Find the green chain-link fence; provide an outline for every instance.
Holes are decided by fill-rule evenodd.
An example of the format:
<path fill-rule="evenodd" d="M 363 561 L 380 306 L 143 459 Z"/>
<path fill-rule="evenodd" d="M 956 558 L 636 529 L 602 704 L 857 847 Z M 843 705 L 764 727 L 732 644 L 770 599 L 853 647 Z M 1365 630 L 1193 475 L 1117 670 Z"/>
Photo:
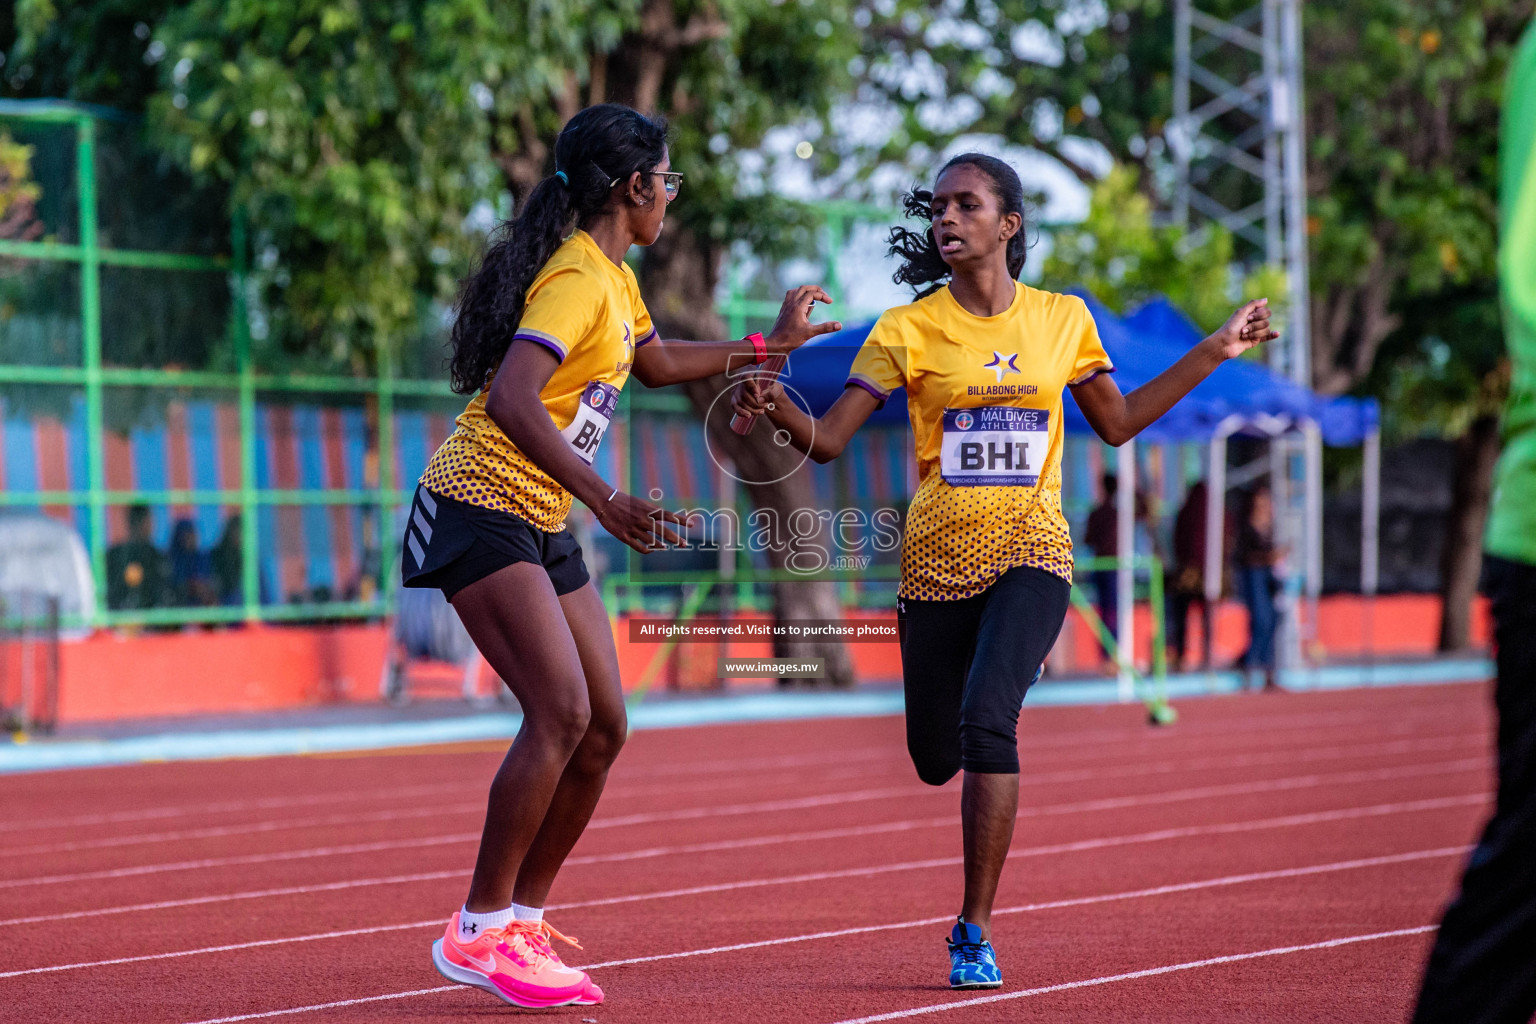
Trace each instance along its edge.
<path fill-rule="evenodd" d="M 223 195 L 197 185 L 142 145 L 140 124 L 112 111 L 66 103 L 0 101 L 0 146 L 23 152 L 30 181 L 0 181 L 0 481 L 0 508 L 40 509 L 73 522 L 86 543 L 98 601 L 92 622 L 65 625 L 113 626 L 367 618 L 392 612 L 398 537 L 396 514 L 409 500 L 414 474 L 464 402 L 449 391 L 445 374 L 430 378 L 399 375 L 400 365 L 428 371 L 439 339 L 426 332 L 410 352 L 381 352 L 373 372 L 300 358 L 260 335 L 262 310 L 252 308 L 246 255 L 255 248 L 237 215 L 229 235 Z M 148 505 L 161 539 L 175 516 L 225 533 L 218 548 L 229 587 L 205 600 L 171 597 L 137 604 L 110 599 L 120 588 L 128 510 Z M 742 551 L 728 577 L 712 566 L 679 570 L 645 565 L 623 548 L 604 587 L 612 609 L 667 609 L 708 583 L 735 608 L 765 608 L 771 583 L 803 575 L 764 570 Z M 894 211 L 853 203 L 822 204 L 821 279 L 836 298 L 846 300 L 839 263 L 855 225 L 892 223 Z M 626 389 L 620 415 L 627 423 L 618 484 L 635 491 L 634 459 L 640 421 L 685 421 L 700 430 L 685 397 L 636 387 Z M 738 264 L 728 270 L 720 311 L 733 337 L 768 322 L 779 310 L 769 272 L 749 279 Z M 873 565 L 859 572 L 832 572 L 850 606 L 889 596 L 895 565 Z M 180 467 L 133 467 L 138 434 L 164 453 L 169 429 L 185 439 Z M 824 313 L 848 323 L 872 319 L 881 311 L 840 301 Z M 751 510 L 739 489 L 732 500 L 742 522 Z M 329 573 L 312 570 L 329 558 Z"/>
<path fill-rule="evenodd" d="M 461 405 L 445 381 L 399 378 L 386 351 L 373 374 L 269 372 L 263 367 L 286 361 L 253 345 L 241 219 L 228 237 L 219 197 L 199 187 L 143 149 L 137 124 L 112 112 L 57 102 L 0 102 L 0 140 L 24 155 L 32 181 L 30 194 L 13 181 L 0 225 L 0 400 L 4 401 L 6 473 L 0 507 L 41 509 L 75 522 L 85 540 L 98 600 L 94 626 L 375 616 L 388 612 L 393 588 L 379 585 L 395 555 L 394 511 L 409 496 L 398 477 L 397 425 L 402 406 L 452 415 Z M 204 519 L 214 509 L 229 527 L 222 550 L 237 576 L 231 593 L 173 607 L 169 592 L 141 601 L 108 600 L 124 582 L 108 575 L 128 507 L 147 505 L 162 529 L 171 514 Z M 260 471 L 258 410 L 343 413 L 354 428 L 348 440 L 362 472 L 333 472 L 346 486 L 321 486 Z M 327 588 L 294 587 L 264 577 L 263 522 L 278 521 L 280 535 L 317 507 L 348 516 L 350 579 Z M 135 474 L 132 435 L 148 422 L 156 433 L 188 403 L 213 413 L 220 430 L 213 446 L 195 422 L 181 456 L 196 464 Z M 215 474 L 197 457 L 200 449 L 220 457 Z M 136 561 L 135 584 L 158 572 Z"/>

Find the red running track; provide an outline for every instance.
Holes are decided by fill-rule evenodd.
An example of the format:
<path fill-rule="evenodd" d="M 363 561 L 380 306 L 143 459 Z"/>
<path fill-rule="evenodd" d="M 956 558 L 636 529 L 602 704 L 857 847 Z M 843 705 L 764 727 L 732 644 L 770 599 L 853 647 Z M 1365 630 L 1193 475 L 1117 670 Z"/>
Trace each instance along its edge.
<path fill-rule="evenodd" d="M 549 917 L 586 946 L 567 960 L 590 967 L 609 997 L 603 1006 L 536 1011 L 545 1016 L 612 1022 L 935 1020 L 940 1021 L 1401 1021 L 1437 918 L 1490 801 L 1491 737 L 1486 687 L 1461 685 L 1316 694 L 1262 694 L 1184 701 L 1176 727 L 1150 729 L 1134 707 L 1028 709 L 1023 717 L 1021 814 L 993 925 L 1006 985 L 999 993 L 950 993 L 943 939 L 960 898 L 958 783 L 933 790 L 915 780 L 896 717 L 725 726 L 635 733 L 619 762 L 597 816 L 557 884 Z M 9 1020 L 420 1022 L 477 1020 L 520 1012 L 479 991 L 445 984 L 431 967 L 427 948 L 463 897 L 496 749 L 461 745 L 397 753 L 132 766 L 0 778 L 0 1017 Z"/>

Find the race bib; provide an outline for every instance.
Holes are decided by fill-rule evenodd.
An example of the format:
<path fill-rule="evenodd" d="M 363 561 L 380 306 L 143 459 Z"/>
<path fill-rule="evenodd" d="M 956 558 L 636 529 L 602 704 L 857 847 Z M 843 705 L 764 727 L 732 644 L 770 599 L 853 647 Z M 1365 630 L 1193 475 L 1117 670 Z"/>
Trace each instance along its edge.
<path fill-rule="evenodd" d="M 589 465 L 594 461 L 595 453 L 617 407 L 621 389 L 605 382 L 593 381 L 586 386 L 572 422 L 560 432 L 579 456 Z"/>
<path fill-rule="evenodd" d="M 1048 410 L 1000 406 L 983 406 L 971 408 L 945 409 L 941 447 L 941 476 L 951 486 L 1034 486 L 1038 483 L 1040 466 L 1045 460 L 1049 446 Z"/>

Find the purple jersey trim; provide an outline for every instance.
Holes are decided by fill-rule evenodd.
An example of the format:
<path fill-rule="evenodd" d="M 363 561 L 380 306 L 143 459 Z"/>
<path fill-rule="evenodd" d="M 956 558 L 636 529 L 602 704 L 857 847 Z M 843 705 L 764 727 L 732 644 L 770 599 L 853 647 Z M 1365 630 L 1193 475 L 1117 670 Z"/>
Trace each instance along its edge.
<path fill-rule="evenodd" d="M 1111 374 L 1117 371 L 1114 366 L 1096 368 L 1078 379 L 1067 382 L 1069 387 L 1075 387 L 1089 382 L 1098 376 L 1104 374 Z"/>
<path fill-rule="evenodd" d="M 514 340 L 527 340 L 543 345 L 554 353 L 561 362 L 569 353 L 559 341 L 552 336 L 530 330 L 521 330 L 514 335 Z"/>
<path fill-rule="evenodd" d="M 845 384 L 845 389 L 850 386 L 857 386 L 862 388 L 878 400 L 882 407 L 890 396 L 890 392 L 881 392 L 873 383 L 859 376 L 855 375 L 850 377 Z"/>

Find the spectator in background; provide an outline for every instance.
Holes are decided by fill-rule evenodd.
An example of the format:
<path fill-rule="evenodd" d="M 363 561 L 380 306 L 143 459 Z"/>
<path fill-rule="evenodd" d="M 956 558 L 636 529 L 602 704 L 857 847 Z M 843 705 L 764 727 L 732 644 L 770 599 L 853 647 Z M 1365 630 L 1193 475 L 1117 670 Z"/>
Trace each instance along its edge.
<path fill-rule="evenodd" d="M 1248 494 L 1246 505 L 1237 533 L 1234 555 L 1238 590 L 1249 614 L 1250 643 L 1243 662 L 1249 678 L 1262 669 L 1265 690 L 1277 689 L 1275 650 L 1277 619 L 1275 595 L 1279 587 L 1274 568 L 1283 553 L 1276 549 L 1273 539 L 1273 510 L 1271 494 L 1267 484 L 1258 484 Z"/>
<path fill-rule="evenodd" d="M 203 607 L 217 604 L 217 597 L 210 553 L 203 551 L 199 546 L 196 528 L 191 519 L 179 519 L 173 527 L 169 557 L 171 602 L 177 606 Z"/>
<path fill-rule="evenodd" d="M 1203 633 L 1206 641 L 1207 661 L 1212 627 L 1210 609 L 1204 598 L 1204 575 L 1208 486 L 1203 480 L 1190 487 L 1175 521 L 1172 540 L 1173 552 L 1172 568 L 1167 597 L 1166 639 L 1173 669 L 1180 670 L 1184 667 L 1187 635 L 1187 618 L 1191 605 L 1198 602 L 1202 611 Z"/>
<path fill-rule="evenodd" d="M 1500 283 L 1513 378 L 1503 423 L 1504 447 L 1498 465 L 1485 542 L 1484 588 L 1491 601 L 1497 659 L 1496 685 L 1498 790 L 1495 810 L 1467 863 L 1455 901 L 1445 910 L 1428 963 L 1413 1020 L 1415 1024 L 1526 1024 L 1536 1012 L 1536 776 L 1536 28 L 1527 29 L 1511 63 L 1500 143 L 1501 196 Z"/>
<path fill-rule="evenodd" d="M 1117 475 L 1106 473 L 1101 478 L 1102 494 L 1100 503 L 1091 510 L 1087 520 L 1084 539 L 1096 558 L 1115 558 L 1118 554 L 1118 533 L 1116 499 L 1118 486 Z M 1092 573 L 1098 614 L 1111 636 L 1118 636 L 1118 578 L 1115 568 L 1095 568 Z"/>
<path fill-rule="evenodd" d="M 152 524 L 149 506 L 136 504 L 127 509 L 128 539 L 108 548 L 106 557 L 107 573 L 107 605 L 111 610 L 133 610 L 157 607 L 166 603 L 169 574 L 165 556 L 151 541 Z"/>
<path fill-rule="evenodd" d="M 237 605 L 242 603 L 243 590 L 242 534 L 243 522 L 241 513 L 233 513 L 226 521 L 219 540 L 210 553 L 210 569 L 218 603 L 225 605 Z"/>

